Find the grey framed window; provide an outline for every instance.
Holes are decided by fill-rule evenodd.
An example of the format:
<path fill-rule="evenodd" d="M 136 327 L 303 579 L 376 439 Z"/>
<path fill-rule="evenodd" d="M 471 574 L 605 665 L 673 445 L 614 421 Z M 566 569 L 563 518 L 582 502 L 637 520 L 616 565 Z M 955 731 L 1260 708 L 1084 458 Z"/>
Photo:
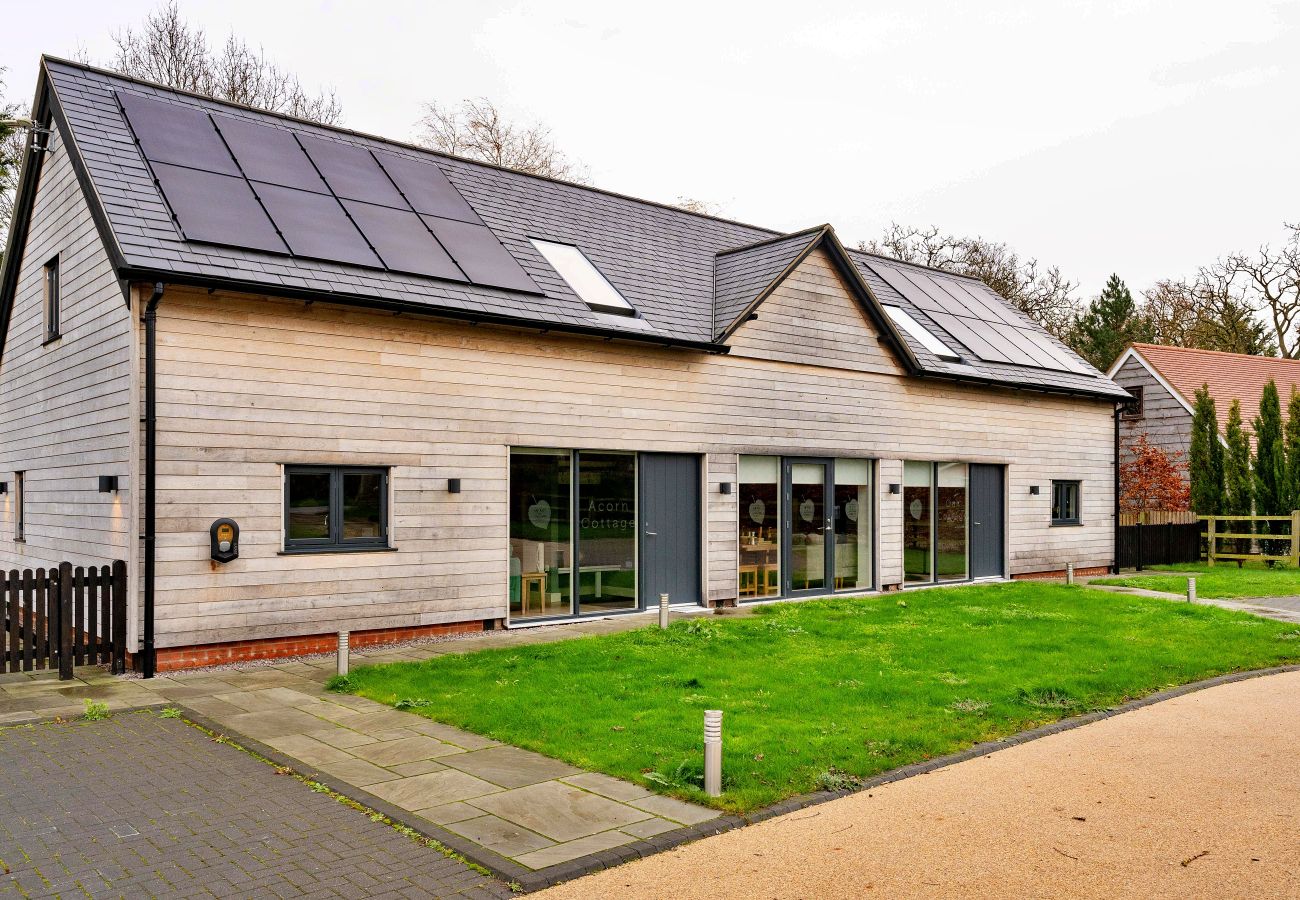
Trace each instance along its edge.
<path fill-rule="evenodd" d="M 1082 524 L 1080 507 L 1081 491 L 1081 483 L 1076 480 L 1053 480 L 1052 485 L 1052 502 L 1051 525 L 1077 525 Z"/>
<path fill-rule="evenodd" d="M 15 473 L 15 527 L 14 540 L 21 542 L 25 540 L 25 472 L 20 471 Z"/>
<path fill-rule="evenodd" d="M 285 467 L 284 548 L 286 552 L 331 552 L 388 549 L 388 469 L 371 467 L 289 465 Z"/>
<path fill-rule="evenodd" d="M 1133 399 L 1124 403 L 1121 411 L 1122 418 L 1131 420 L 1143 418 L 1144 412 L 1144 386 L 1132 386 L 1125 389 L 1132 395 Z"/>
<path fill-rule="evenodd" d="M 44 293 L 44 343 L 49 343 L 59 338 L 61 334 L 61 309 L 59 257 L 57 255 L 45 264 L 44 269 L 43 287 Z"/>

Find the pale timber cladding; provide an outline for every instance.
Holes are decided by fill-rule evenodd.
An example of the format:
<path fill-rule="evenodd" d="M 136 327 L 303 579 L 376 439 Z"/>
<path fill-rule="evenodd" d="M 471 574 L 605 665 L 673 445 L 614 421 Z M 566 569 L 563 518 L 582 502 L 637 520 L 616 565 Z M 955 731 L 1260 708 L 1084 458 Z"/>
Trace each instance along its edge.
<path fill-rule="evenodd" d="M 27 241 L 24 247 L 0 376 L 0 479 L 9 483 L 10 492 L 0 497 L 0 568 L 48 568 L 68 559 L 82 566 L 134 559 L 134 528 L 129 509 L 134 438 L 131 316 L 60 135 L 56 130 L 44 155 Z M 57 254 L 62 294 L 61 339 L 45 344 L 44 267 Z M 25 542 L 15 541 L 15 472 L 26 470 Z M 121 489 L 116 495 L 98 493 L 98 476 L 118 475 Z"/>
<path fill-rule="evenodd" d="M 159 313 L 158 645 L 163 647 L 330 631 L 444 623 L 504 617 L 508 592 L 507 458 L 511 445 L 706 453 L 706 583 L 710 600 L 729 600 L 736 595 L 737 495 L 720 495 L 718 482 L 735 480 L 739 453 L 879 457 L 881 583 L 901 581 L 901 497 L 887 495 L 886 484 L 901 481 L 903 457 L 1008 464 L 1010 570 L 1013 574 L 1111 563 L 1112 441 L 1110 402 L 905 377 L 820 249 L 801 264 L 735 335 L 729 356 L 445 322 L 334 306 L 170 287 Z M 282 556 L 282 465 L 290 462 L 391 465 L 393 552 Z M 1083 480 L 1083 526 L 1049 528 L 1052 478 Z M 235 517 L 242 526 L 240 559 L 219 568 L 208 559 L 208 526 L 219 516 Z M 462 478 L 463 493 L 448 494 L 447 478 Z"/>
<path fill-rule="evenodd" d="M 1185 459 L 1190 444 L 1192 416 L 1182 401 L 1172 394 L 1134 354 L 1114 373 L 1113 380 L 1123 388 L 1143 388 L 1143 408 L 1141 416 L 1136 418 L 1123 417 L 1120 422 L 1122 454 L 1126 459 L 1131 453 L 1132 443 L 1139 434 L 1145 434 L 1150 444 L 1170 453 L 1178 453 Z"/>

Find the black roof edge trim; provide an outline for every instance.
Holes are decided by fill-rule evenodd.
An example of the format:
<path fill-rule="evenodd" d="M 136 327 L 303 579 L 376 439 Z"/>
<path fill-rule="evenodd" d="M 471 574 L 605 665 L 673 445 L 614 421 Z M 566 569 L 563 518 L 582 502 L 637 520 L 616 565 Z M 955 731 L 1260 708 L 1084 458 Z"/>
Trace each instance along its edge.
<path fill-rule="evenodd" d="M 329 125 L 284 113 L 262 109 L 126 75 L 107 69 L 44 53 L 41 58 L 42 69 L 47 61 L 131 83 L 229 108 L 268 116 L 349 137 L 378 142 L 393 147 L 423 155 L 443 158 L 492 170 L 502 171 L 547 182 L 605 195 L 673 212 L 759 231 L 777 234 L 773 229 L 736 220 L 685 209 L 673 204 L 650 200 L 591 185 L 536 174 L 441 151 L 404 141 L 334 125 Z"/>
<path fill-rule="evenodd" d="M 127 267 L 118 274 L 131 282 L 157 282 L 293 300 L 300 300 L 405 313 L 440 319 L 547 332 L 555 332 L 691 350 L 714 354 L 728 354 L 730 348 L 715 342 L 696 341 L 564 323 L 543 322 L 532 319 L 471 311 L 326 291 L 277 287 L 225 278 L 208 278 L 152 269 Z"/>
<path fill-rule="evenodd" d="M 33 153 L 31 149 L 35 139 L 35 131 L 31 130 L 25 145 L 2 268 L 0 268 L 0 364 L 3 360 L 11 316 L 15 301 L 19 271 L 22 264 L 40 172 L 45 153 Z M 32 120 L 39 127 L 49 128 L 50 124 L 49 100 L 53 92 L 42 66 L 37 79 L 37 84 L 32 106 Z"/>
<path fill-rule="evenodd" d="M 1123 399 L 1116 395 L 1097 391 L 1021 383 L 1011 383 L 980 375 L 967 375 L 922 369 L 915 373 L 917 377 L 960 383 L 974 384 L 980 387 L 1000 388 L 1010 391 L 1023 391 L 1091 400 L 1113 404 L 1123 403 Z"/>

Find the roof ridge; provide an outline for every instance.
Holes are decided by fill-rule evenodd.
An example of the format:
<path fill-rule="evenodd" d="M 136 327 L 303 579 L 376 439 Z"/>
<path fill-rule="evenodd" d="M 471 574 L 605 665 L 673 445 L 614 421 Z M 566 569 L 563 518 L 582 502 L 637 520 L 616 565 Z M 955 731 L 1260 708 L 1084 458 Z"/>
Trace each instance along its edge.
<path fill-rule="evenodd" d="M 832 227 L 827 222 L 823 224 L 795 231 L 777 235 L 751 243 L 723 249 L 715 253 L 715 258 L 750 250 L 806 235 L 819 234 Z"/>
<path fill-rule="evenodd" d="M 1242 353 L 1204 348 L 1188 347 L 1142 342 L 1134 342 L 1131 346 L 1136 349 L 1143 348 L 1184 353 L 1212 354 L 1216 355 L 1247 359 L 1263 360 L 1278 363 L 1300 364 L 1300 359 L 1295 359 L 1284 357 Z"/>
<path fill-rule="evenodd" d="M 900 259 L 883 254 L 877 253 L 859 248 L 846 248 L 849 253 L 886 261 L 892 263 L 909 266 L 919 269 L 955 278 L 964 279 L 988 286 L 981 278 L 928 265 Z"/>
<path fill-rule="evenodd" d="M 779 235 L 775 229 L 683 208 L 675 205 L 563 179 L 546 176 L 449 153 L 409 142 L 335 125 L 329 125 L 285 113 L 260 108 L 150 81 L 93 65 L 42 53 L 42 66 L 49 62 L 103 75 L 116 79 L 235 109 L 276 118 L 339 134 L 381 143 L 427 155 L 440 157 L 471 165 L 614 197 L 680 214 Z"/>

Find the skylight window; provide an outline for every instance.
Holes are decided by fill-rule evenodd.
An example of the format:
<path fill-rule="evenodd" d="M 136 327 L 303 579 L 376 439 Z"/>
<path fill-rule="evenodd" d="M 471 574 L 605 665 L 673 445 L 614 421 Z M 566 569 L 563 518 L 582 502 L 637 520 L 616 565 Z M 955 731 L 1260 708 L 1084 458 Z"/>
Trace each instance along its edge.
<path fill-rule="evenodd" d="M 579 297 L 593 310 L 628 315 L 634 314 L 635 310 L 593 264 L 578 247 L 532 238 L 532 243 Z"/>
<path fill-rule="evenodd" d="M 885 305 L 884 308 L 892 321 L 929 351 L 942 359 L 959 360 L 960 356 L 906 311 L 898 307 Z"/>

